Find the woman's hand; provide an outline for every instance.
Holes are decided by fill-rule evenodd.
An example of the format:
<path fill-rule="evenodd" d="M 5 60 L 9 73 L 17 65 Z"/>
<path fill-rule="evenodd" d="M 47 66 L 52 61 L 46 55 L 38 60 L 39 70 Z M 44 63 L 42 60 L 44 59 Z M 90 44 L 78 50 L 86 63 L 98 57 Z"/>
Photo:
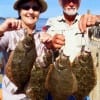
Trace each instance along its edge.
<path fill-rule="evenodd" d="M 5 20 L 0 26 L 0 33 L 2 33 L 8 31 L 20 29 L 22 26 L 21 20 L 16 19 L 12 18 L 9 18 Z"/>
<path fill-rule="evenodd" d="M 54 49 L 60 49 L 65 43 L 65 38 L 63 34 L 57 34 L 53 36 L 52 40 L 52 44 Z"/>

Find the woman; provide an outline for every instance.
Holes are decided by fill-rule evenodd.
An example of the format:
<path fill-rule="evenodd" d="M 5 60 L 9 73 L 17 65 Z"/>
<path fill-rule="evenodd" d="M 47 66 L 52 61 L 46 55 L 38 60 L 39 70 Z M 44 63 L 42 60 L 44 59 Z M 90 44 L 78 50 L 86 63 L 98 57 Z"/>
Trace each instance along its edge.
<path fill-rule="evenodd" d="M 26 31 L 28 32 L 26 33 L 34 36 L 37 53 L 37 56 L 39 56 L 41 54 L 39 53 L 44 54 L 43 48 L 44 44 L 43 46 L 40 42 L 39 36 L 40 37 L 39 33 L 37 33 L 36 26 L 36 22 L 38 21 L 40 14 L 46 11 L 47 7 L 47 3 L 43 0 L 17 0 L 14 5 L 14 9 L 18 11 L 19 19 L 21 20 L 16 20 L 12 18 L 8 19 L 2 24 L 0 26 L 0 49 L 4 51 L 6 51 L 7 56 L 6 54 L 5 59 L 5 60 L 8 59 L 9 55 L 10 55 L 11 51 L 15 50 L 17 43 L 21 40 L 22 40 L 25 34 L 23 34 L 25 30 Z M 20 100 L 27 97 L 26 96 L 25 94 L 15 94 L 17 95 L 13 94 L 16 92 L 17 88 L 14 83 L 10 81 L 8 77 L 5 75 L 4 74 L 3 85 L 3 96 L 4 100 Z M 37 57 L 37 58 L 38 59 L 40 57 Z"/>

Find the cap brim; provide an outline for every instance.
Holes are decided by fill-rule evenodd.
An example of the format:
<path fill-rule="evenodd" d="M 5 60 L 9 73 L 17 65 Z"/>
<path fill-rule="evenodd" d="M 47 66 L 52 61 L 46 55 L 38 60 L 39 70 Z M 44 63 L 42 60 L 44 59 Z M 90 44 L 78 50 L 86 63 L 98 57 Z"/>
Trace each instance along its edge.
<path fill-rule="evenodd" d="M 41 12 L 42 13 L 46 11 L 47 9 L 47 3 L 43 0 L 39 0 L 39 1 L 41 5 L 40 13 Z M 19 10 L 19 5 L 22 3 L 21 0 L 17 0 L 19 1 L 16 1 L 13 7 L 15 10 Z"/>

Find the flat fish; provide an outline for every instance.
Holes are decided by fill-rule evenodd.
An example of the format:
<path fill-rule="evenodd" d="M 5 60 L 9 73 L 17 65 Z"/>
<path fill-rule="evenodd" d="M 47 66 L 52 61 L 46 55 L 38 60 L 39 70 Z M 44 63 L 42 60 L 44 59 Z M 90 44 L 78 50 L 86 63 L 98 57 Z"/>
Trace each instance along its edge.
<path fill-rule="evenodd" d="M 18 87 L 18 91 L 15 92 L 23 92 L 25 87 L 26 86 L 28 81 L 29 81 L 30 77 L 30 73 L 34 63 L 37 55 L 36 53 L 35 42 L 33 36 L 34 35 L 28 35 L 26 32 L 25 34 L 25 38 L 21 41 L 19 41 L 14 51 L 12 51 L 10 56 L 8 60 L 8 62 L 6 66 L 6 74 L 11 81 Z"/>
<path fill-rule="evenodd" d="M 73 94 L 75 96 L 76 100 L 83 100 L 85 96 L 88 96 L 92 89 L 95 87 L 96 83 L 96 77 L 95 68 L 93 63 L 93 59 L 90 52 L 86 52 L 84 51 L 80 53 L 80 55 L 75 58 L 72 64 L 72 70 L 75 76 L 76 76 L 78 87 L 77 91 Z"/>
<path fill-rule="evenodd" d="M 88 34 L 90 39 L 93 40 L 100 41 L 100 25 L 95 26 L 91 27 L 88 29 Z"/>
<path fill-rule="evenodd" d="M 45 88 L 45 80 L 47 73 L 46 75 L 47 71 L 46 70 L 48 69 L 44 68 L 40 68 L 37 66 L 35 64 L 31 71 L 31 75 L 28 85 L 26 89 L 26 94 L 30 99 L 31 100 L 45 100 L 47 94 L 47 90 Z"/>
<path fill-rule="evenodd" d="M 66 100 L 66 98 L 77 90 L 77 83 L 76 78 L 73 73 L 71 69 L 71 65 L 69 59 L 70 58 L 62 54 L 61 52 L 60 56 L 58 56 L 54 63 L 49 66 L 49 70 L 47 75 L 46 80 L 45 86 L 49 92 L 50 92 L 53 97 L 53 100 Z"/>
<path fill-rule="evenodd" d="M 52 63 L 49 68 L 50 68 L 48 74 L 47 73 L 46 83 L 46 87 L 50 92 L 52 95 L 54 100 L 66 100 L 70 95 L 74 95 L 76 99 L 77 100 L 83 100 L 85 96 L 88 96 L 89 94 L 95 86 L 97 82 L 96 70 L 94 64 L 93 58 L 91 54 L 91 52 L 84 50 L 86 49 L 84 45 L 82 43 L 82 49 L 80 49 L 80 50 L 72 61 L 68 58 L 70 57 L 64 54 L 66 53 L 62 54 L 64 53 L 58 54 L 60 55 L 56 58 L 55 63 Z"/>
<path fill-rule="evenodd" d="M 45 87 L 45 81 L 48 71 L 48 67 L 52 60 L 51 61 L 52 56 L 51 58 L 52 55 L 50 51 L 49 50 L 45 50 L 45 55 L 43 57 L 44 61 L 46 65 L 44 69 L 44 67 L 41 67 L 44 65 L 40 63 L 39 65 L 39 62 L 35 62 L 31 71 L 30 79 L 26 88 L 26 94 L 30 99 L 31 100 L 45 100 L 46 97 L 48 92 L 47 93 L 47 89 Z"/>

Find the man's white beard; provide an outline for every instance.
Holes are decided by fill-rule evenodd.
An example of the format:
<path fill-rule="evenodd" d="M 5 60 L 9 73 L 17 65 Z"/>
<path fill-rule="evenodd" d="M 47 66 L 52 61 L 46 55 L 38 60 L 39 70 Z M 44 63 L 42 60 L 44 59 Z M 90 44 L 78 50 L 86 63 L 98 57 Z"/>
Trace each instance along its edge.
<path fill-rule="evenodd" d="M 76 14 L 77 13 L 77 9 L 73 9 L 67 10 L 69 9 L 64 10 L 63 8 L 64 13 L 67 15 L 72 16 Z"/>

